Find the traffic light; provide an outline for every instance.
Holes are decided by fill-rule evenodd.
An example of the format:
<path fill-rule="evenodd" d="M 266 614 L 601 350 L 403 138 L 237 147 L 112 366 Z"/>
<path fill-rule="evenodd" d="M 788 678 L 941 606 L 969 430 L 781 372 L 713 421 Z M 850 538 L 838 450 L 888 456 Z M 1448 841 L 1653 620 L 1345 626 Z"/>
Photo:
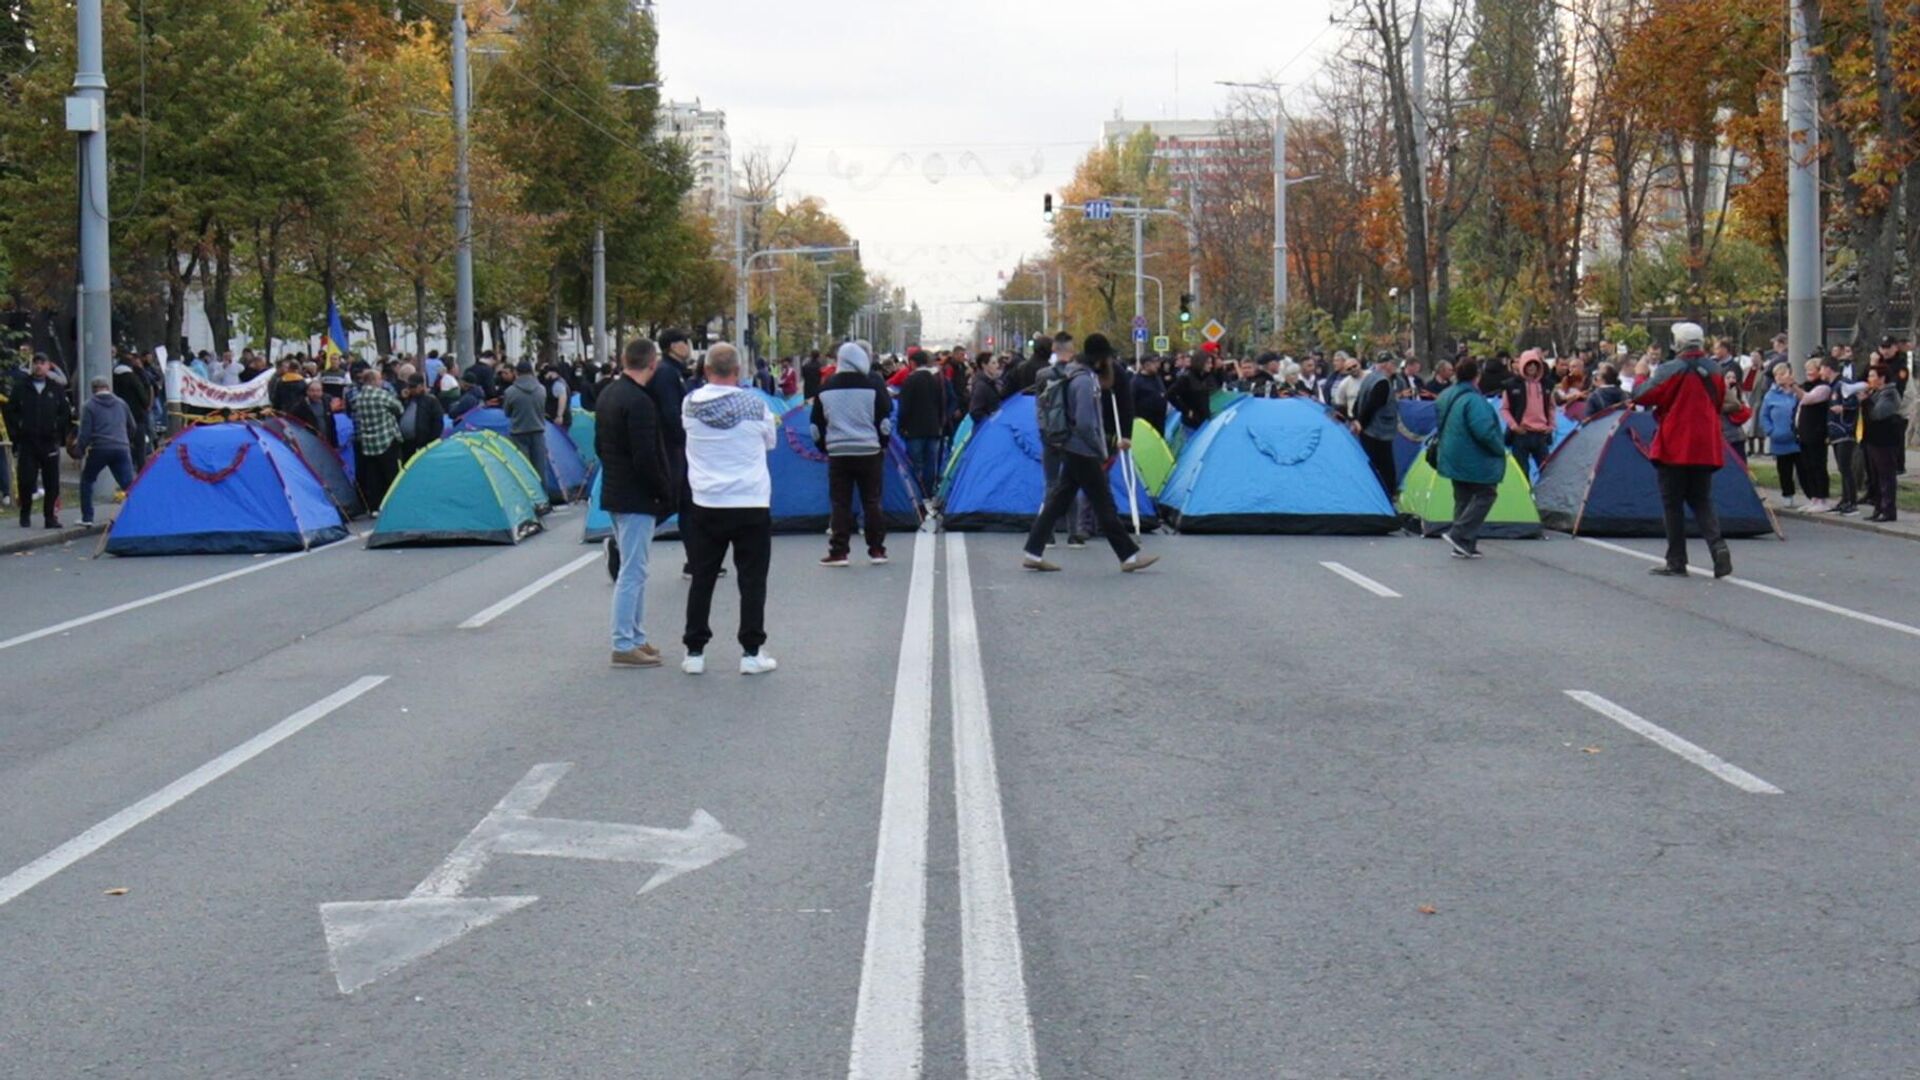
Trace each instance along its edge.
<path fill-rule="evenodd" d="M 1184 324 L 1190 324 L 1193 317 L 1191 307 L 1195 299 L 1194 295 L 1190 293 L 1182 293 L 1179 302 L 1179 323 Z"/>
<path fill-rule="evenodd" d="M 1043 217 L 1046 223 L 1051 224 L 1054 220 L 1053 196 L 1050 192 L 1043 196 Z"/>

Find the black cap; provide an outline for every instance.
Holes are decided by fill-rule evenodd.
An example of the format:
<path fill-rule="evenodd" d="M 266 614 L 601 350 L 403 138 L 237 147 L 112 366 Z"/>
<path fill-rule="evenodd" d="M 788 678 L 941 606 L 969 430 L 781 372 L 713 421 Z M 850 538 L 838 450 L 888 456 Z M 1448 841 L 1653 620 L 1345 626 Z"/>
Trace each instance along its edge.
<path fill-rule="evenodd" d="M 1884 348 L 1889 348 L 1897 346 L 1901 340 L 1893 334 L 1887 334 L 1880 339 L 1879 347 Z"/>
<path fill-rule="evenodd" d="M 1116 355 L 1115 350 L 1104 334 L 1094 333 L 1087 336 L 1082 347 L 1083 355 L 1092 360 L 1111 359 Z"/>

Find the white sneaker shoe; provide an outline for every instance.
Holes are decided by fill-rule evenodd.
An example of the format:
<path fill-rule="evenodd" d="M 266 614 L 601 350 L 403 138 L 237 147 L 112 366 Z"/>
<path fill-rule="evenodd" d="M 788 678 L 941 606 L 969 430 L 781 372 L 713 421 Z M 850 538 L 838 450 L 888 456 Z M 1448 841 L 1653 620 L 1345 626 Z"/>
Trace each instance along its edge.
<path fill-rule="evenodd" d="M 1779 504 L 1779 508 L 1792 509 L 1799 505 L 1795 497 L 1787 496 L 1782 499 Z"/>
<path fill-rule="evenodd" d="M 684 673 L 691 675 L 702 675 L 705 670 L 705 659 L 703 654 L 689 654 L 682 661 L 681 668 Z"/>
<path fill-rule="evenodd" d="M 778 666 L 777 661 L 769 655 L 762 653 L 743 656 L 740 665 L 740 672 L 744 675 L 756 675 L 774 672 Z"/>
<path fill-rule="evenodd" d="M 1823 513 L 1829 511 L 1829 503 L 1825 500 L 1816 499 L 1808 501 L 1805 505 L 1806 512 L 1811 513 Z M 1794 504 L 1790 499 L 1786 505 L 1790 507 Z"/>

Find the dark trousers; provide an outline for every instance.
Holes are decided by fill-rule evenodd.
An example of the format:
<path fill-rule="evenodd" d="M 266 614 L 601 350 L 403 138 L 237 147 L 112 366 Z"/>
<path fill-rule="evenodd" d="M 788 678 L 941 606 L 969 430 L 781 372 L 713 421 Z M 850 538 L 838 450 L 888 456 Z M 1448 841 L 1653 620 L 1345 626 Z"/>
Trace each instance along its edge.
<path fill-rule="evenodd" d="M 536 475 L 541 478 L 542 485 L 551 485 L 545 429 L 536 432 L 511 434 L 511 439 L 528 459 Z M 556 485 L 548 488 L 549 496 L 557 502 L 567 498 L 573 493 L 562 491 Z"/>
<path fill-rule="evenodd" d="M 1453 484 L 1454 496 L 1454 511 L 1450 534 L 1466 551 L 1477 551 L 1477 542 L 1482 528 L 1497 499 L 1498 485 L 1473 483 L 1455 480 Z"/>
<path fill-rule="evenodd" d="M 1801 451 L 1796 457 L 1798 475 L 1801 487 L 1809 499 L 1826 500 L 1830 494 L 1830 475 L 1828 470 L 1827 447 L 1825 442 L 1813 443 L 1803 442 Z M 1782 485 L 1784 492 L 1786 483 L 1783 475 Z"/>
<path fill-rule="evenodd" d="M 1393 452 L 1393 441 L 1389 439 L 1377 439 L 1362 433 L 1360 440 L 1373 471 L 1391 502 L 1397 498 L 1398 484 L 1398 474 Z"/>
<path fill-rule="evenodd" d="M 91 522 L 94 518 L 93 487 L 102 471 L 110 471 L 122 492 L 127 491 L 132 485 L 135 473 L 129 450 L 117 448 L 96 448 L 87 451 L 81 472 L 80 491 L 81 517 L 84 522 Z"/>
<path fill-rule="evenodd" d="M 1041 557 L 1047 540 L 1052 534 L 1055 521 L 1069 510 L 1076 494 L 1084 494 L 1093 507 L 1096 523 L 1109 542 L 1116 556 L 1124 561 L 1140 550 L 1117 514 L 1103 462 L 1095 458 L 1062 452 L 1059 478 L 1050 487 L 1045 501 L 1031 528 L 1025 549 L 1026 554 L 1035 558 Z"/>
<path fill-rule="evenodd" d="M 1531 479 L 1540 465 L 1544 464 L 1549 452 L 1552 437 L 1551 433 L 1514 431 L 1510 435 L 1510 443 L 1512 454 Z"/>
<path fill-rule="evenodd" d="M 1866 445 L 1861 448 L 1867 461 L 1868 496 L 1874 507 L 1876 516 L 1889 520 L 1897 518 L 1897 501 L 1899 466 L 1899 447 Z"/>
<path fill-rule="evenodd" d="M 45 523 L 50 524 L 56 521 L 60 489 L 59 456 L 58 446 L 44 449 L 25 442 L 16 444 L 16 472 L 19 516 L 22 526 L 30 524 L 34 491 L 38 488 L 44 488 L 43 510 Z"/>
<path fill-rule="evenodd" d="M 395 443 L 377 455 L 362 448 L 357 449 L 355 458 L 357 479 L 367 506 L 377 512 L 397 475 L 399 467 L 399 445 Z"/>
<path fill-rule="evenodd" d="M 692 581 L 688 591 L 686 625 L 683 641 L 689 653 L 702 653 L 713 635 L 709 623 L 713 594 L 728 548 L 732 548 L 740 598 L 740 625 L 738 639 L 746 655 L 755 655 L 766 640 L 764 625 L 768 575 L 771 555 L 771 520 L 769 508 L 707 508 L 685 503 L 680 514 L 682 536 L 689 555 Z"/>
<path fill-rule="evenodd" d="M 906 446 L 911 469 L 916 482 L 919 486 L 923 497 L 931 498 L 938 489 L 941 459 L 940 451 L 941 441 L 940 437 L 922 438 L 907 438 Z"/>
<path fill-rule="evenodd" d="M 829 458 L 828 476 L 830 500 L 830 554 L 841 556 L 848 554 L 853 528 L 853 500 L 855 489 L 859 492 L 865 540 L 870 553 L 884 550 L 886 534 L 882 504 L 885 454 L 878 453 L 866 455 L 834 456 Z"/>
<path fill-rule="evenodd" d="M 1840 503 L 1843 508 L 1852 508 L 1858 503 L 1860 487 L 1860 474 L 1856 471 L 1859 466 L 1861 455 L 1857 453 L 1858 445 L 1855 441 L 1850 440 L 1833 444 L 1836 466 L 1840 477 L 1842 493 Z"/>
<path fill-rule="evenodd" d="M 1715 469 L 1708 466 L 1678 466 L 1656 464 L 1663 511 L 1663 523 L 1667 541 L 1666 563 L 1672 569 L 1684 569 L 1687 565 L 1685 512 L 1690 509 L 1710 550 L 1718 551 L 1726 547 L 1711 494 Z"/>
<path fill-rule="evenodd" d="M 1774 455 L 1779 479 L 1779 487 L 1784 498 L 1793 499 L 1796 494 L 1795 479 L 1801 456 L 1799 452 Z M 1809 484 L 1808 497 L 1814 498 Z"/>
<path fill-rule="evenodd" d="M 1050 446 L 1043 446 L 1042 451 L 1043 479 L 1043 508 L 1046 502 L 1046 493 L 1050 493 L 1059 481 L 1063 465 L 1066 455 L 1061 451 Z M 1050 528 L 1047 541 L 1051 543 L 1054 539 Z"/>

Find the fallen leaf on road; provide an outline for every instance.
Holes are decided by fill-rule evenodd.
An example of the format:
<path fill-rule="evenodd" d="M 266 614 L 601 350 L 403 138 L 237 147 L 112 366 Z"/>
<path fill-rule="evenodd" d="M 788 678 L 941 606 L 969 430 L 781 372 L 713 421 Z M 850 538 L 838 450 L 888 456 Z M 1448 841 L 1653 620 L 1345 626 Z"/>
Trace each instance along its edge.
<path fill-rule="evenodd" d="M 1581 747 L 1581 752 L 1588 754 L 1597 754 L 1602 752 L 1602 748 L 1598 746 Z"/>
<path fill-rule="evenodd" d="M 105 890 L 105 895 L 112 896 L 123 896 L 128 894 L 129 889 L 125 887 L 117 887 Z"/>
<path fill-rule="evenodd" d="M 1431 905 L 1420 905 L 1417 910 L 1420 914 L 1427 915 L 1433 915 L 1437 914 L 1437 908 Z"/>

